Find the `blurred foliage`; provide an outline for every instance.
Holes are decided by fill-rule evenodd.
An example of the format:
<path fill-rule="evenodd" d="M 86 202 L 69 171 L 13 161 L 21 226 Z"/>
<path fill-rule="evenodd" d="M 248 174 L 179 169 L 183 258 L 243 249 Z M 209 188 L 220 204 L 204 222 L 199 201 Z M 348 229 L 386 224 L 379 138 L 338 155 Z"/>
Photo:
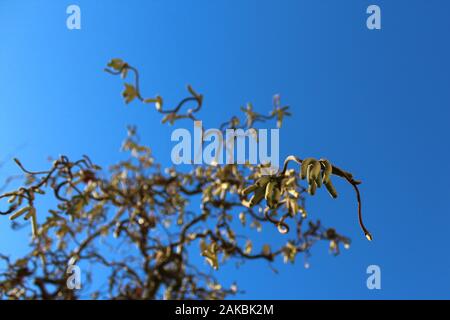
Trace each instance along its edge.
<path fill-rule="evenodd" d="M 332 253 L 338 254 L 341 246 L 349 248 L 350 240 L 333 229 L 324 227 L 321 222 L 308 220 L 305 204 L 306 194 L 315 195 L 316 189 L 324 185 L 333 198 L 338 197 L 331 180 L 332 176 L 343 178 L 355 188 L 358 203 L 360 223 L 367 237 L 372 238 L 361 221 L 361 201 L 358 188 L 360 182 L 353 179 L 352 175 L 323 159 L 288 157 L 281 171 L 271 175 L 263 175 L 264 165 L 235 165 L 195 166 L 188 172 L 177 171 L 174 167 L 163 169 L 155 161 L 149 147 L 141 145 L 135 127 L 129 127 L 122 149 L 129 154 L 128 159 L 113 165 L 104 171 L 86 156 L 75 161 L 63 156 L 54 161 L 47 171 L 30 171 L 16 158 L 16 163 L 25 175 L 24 185 L 0 196 L 0 200 L 7 202 L 5 210 L 0 213 L 13 221 L 13 227 L 19 227 L 25 221 L 31 225 L 32 237 L 27 255 L 15 260 L 5 255 L 0 255 L 0 297 L 12 299 L 73 299 L 89 297 L 95 299 L 221 299 L 239 292 L 236 283 L 227 288 L 217 281 L 214 271 L 231 258 L 241 263 L 247 260 L 259 259 L 271 262 L 280 256 L 285 263 L 294 262 L 299 253 L 309 256 L 310 248 L 318 241 L 327 241 Z M 134 83 L 126 83 L 122 95 L 127 104 L 137 99 L 146 104 L 153 104 L 156 110 L 163 115 L 162 122 L 173 123 L 182 119 L 195 119 L 203 104 L 203 97 L 188 86 L 189 95 L 172 109 L 165 108 L 161 97 L 143 98 L 139 88 L 139 72 L 121 59 L 112 59 L 108 65 L 107 72 L 127 78 L 130 73 L 134 73 Z M 281 127 L 283 119 L 290 115 L 288 106 L 281 106 L 278 94 L 274 99 L 274 110 L 267 116 L 257 113 L 250 104 L 242 108 L 245 118 L 242 122 L 236 115 L 220 126 L 221 130 L 252 127 L 257 122 L 273 120 Z M 287 239 L 279 248 L 267 243 L 257 249 L 247 232 L 237 231 L 253 229 L 261 232 L 264 225 L 275 228 Z M 82 290 L 67 289 L 68 265 L 75 263 L 83 268 Z M 41 212 L 38 207 L 39 198 L 48 194 L 54 199 L 55 207 L 47 212 Z M 192 263 L 192 255 L 197 249 L 210 267 L 208 272 Z M 297 164 L 299 169 L 287 169 L 290 162 Z M 184 111 L 186 104 L 194 104 L 193 108 Z M 192 211 L 192 203 L 200 205 Z M 306 187 L 301 185 L 302 180 L 306 181 Z"/>

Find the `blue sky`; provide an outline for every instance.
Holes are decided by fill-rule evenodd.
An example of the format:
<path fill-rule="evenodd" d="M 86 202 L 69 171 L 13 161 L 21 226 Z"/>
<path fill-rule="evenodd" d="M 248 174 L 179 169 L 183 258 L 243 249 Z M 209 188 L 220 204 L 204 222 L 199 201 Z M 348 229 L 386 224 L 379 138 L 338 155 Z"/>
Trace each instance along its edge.
<path fill-rule="evenodd" d="M 127 124 L 137 124 L 143 139 L 163 164 L 170 165 L 171 127 L 160 125 L 160 115 L 138 103 L 125 106 L 120 96 L 122 82 L 101 71 L 110 58 L 121 57 L 140 69 L 144 94 L 158 93 L 176 103 L 183 95 L 188 82 L 205 95 L 205 106 L 201 114 L 205 127 L 215 127 L 238 112 L 240 106 L 250 101 L 262 112 L 269 112 L 273 93 L 280 93 L 283 101 L 291 106 L 294 116 L 286 121 L 280 133 L 282 157 L 293 154 L 303 157 L 326 157 L 363 180 L 362 189 L 365 221 L 376 239 L 369 244 L 358 228 L 353 190 L 344 183 L 336 183 L 341 197 L 333 201 L 324 191 L 308 201 L 308 212 L 353 238 L 352 248 L 336 258 L 328 254 L 325 244 L 314 249 L 310 269 L 304 269 L 300 259 L 296 265 L 277 264 L 280 273 L 276 275 L 263 262 L 251 262 L 238 269 L 227 265 L 218 275 L 224 280 L 236 280 L 246 292 L 241 298 L 318 299 L 386 299 L 450 298 L 450 259 L 447 245 L 450 222 L 449 186 L 450 46 L 448 39 L 450 2 L 446 1 L 383 1 L 379 0 L 259 1 L 154 0 L 150 1 L 26 1 L 0 0 L 0 159 L 8 161 L 0 170 L 1 179 L 18 172 L 11 162 L 11 154 L 19 157 L 31 168 L 46 168 L 48 156 L 64 154 L 74 158 L 88 153 L 97 163 L 106 165 L 120 159 L 119 149 Z M 0 252 L 18 253 L 26 247 L 28 235 L 11 231 L 7 218 L 0 222 Z M 366 9 L 369 4 L 378 4 L 382 11 L 382 30 L 371 31 L 365 27 Z M 66 7 L 78 3 L 82 13 L 82 30 L 69 31 L 66 27 Z M 372 264 L 380 265 L 382 273 L 382 290 L 366 289 L 366 267 Z"/>

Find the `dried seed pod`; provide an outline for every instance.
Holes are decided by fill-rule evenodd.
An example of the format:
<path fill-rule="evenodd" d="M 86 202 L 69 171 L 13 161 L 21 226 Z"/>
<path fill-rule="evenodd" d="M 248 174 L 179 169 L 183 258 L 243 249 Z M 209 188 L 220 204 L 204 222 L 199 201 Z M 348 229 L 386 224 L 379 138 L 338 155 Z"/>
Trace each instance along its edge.
<path fill-rule="evenodd" d="M 29 212 L 32 207 L 31 206 L 27 206 L 25 207 L 24 207 L 20 209 L 13 214 L 9 217 L 10 220 L 14 220 L 26 213 Z"/>
<path fill-rule="evenodd" d="M 14 195 L 13 195 L 8 199 L 8 203 L 12 203 L 16 200 L 17 196 L 15 193 Z"/>
<path fill-rule="evenodd" d="M 249 205 L 251 207 L 261 202 L 265 195 L 265 188 L 260 188 L 256 190 L 254 195 L 251 197 Z"/>
<path fill-rule="evenodd" d="M 312 158 L 308 158 L 302 161 L 300 176 L 303 181 L 307 176 L 307 172 L 309 165 L 316 159 Z"/>
<path fill-rule="evenodd" d="M 312 178 L 312 174 L 313 162 L 309 164 L 307 168 L 307 176 L 306 174 L 307 180 L 307 182 L 310 186 L 313 180 Z"/>
<path fill-rule="evenodd" d="M 289 210 L 292 217 L 294 217 L 297 213 L 299 211 L 299 207 L 296 199 L 289 199 L 289 201 L 287 202 L 289 205 Z"/>
<path fill-rule="evenodd" d="M 255 184 L 253 185 L 251 185 L 241 191 L 241 194 L 245 196 L 256 190 L 259 187 Z"/>
<path fill-rule="evenodd" d="M 38 235 L 38 227 L 37 222 L 36 211 L 34 207 L 30 209 L 31 218 L 32 236 L 34 238 L 36 238 Z"/>
<path fill-rule="evenodd" d="M 113 60 L 112 58 L 108 64 L 108 67 L 110 67 L 116 70 L 119 70 L 124 67 L 125 64 L 123 60 L 119 58 L 114 58 Z"/>
<path fill-rule="evenodd" d="M 312 180 L 314 181 L 311 181 L 311 183 L 308 188 L 308 193 L 311 195 L 315 195 L 316 190 L 317 186 L 316 181 Z"/>
<path fill-rule="evenodd" d="M 337 192 L 332 183 L 331 180 L 326 183 L 324 183 L 327 189 L 327 190 L 331 196 L 331 197 L 336 198 L 337 198 L 338 195 Z"/>
<path fill-rule="evenodd" d="M 260 187 L 264 187 L 270 180 L 270 177 L 268 176 L 264 176 L 260 178 L 256 181 L 256 185 Z"/>
<path fill-rule="evenodd" d="M 267 202 L 268 207 L 272 209 L 276 207 L 277 207 L 278 204 L 281 197 L 281 191 L 277 182 L 278 181 L 270 181 L 267 185 L 266 189 L 265 198 Z"/>
<path fill-rule="evenodd" d="M 324 184 L 330 181 L 331 176 L 332 172 L 332 168 L 333 168 L 331 164 L 328 160 L 324 159 L 320 159 L 320 163 L 322 164 L 323 168 L 322 181 Z"/>
<path fill-rule="evenodd" d="M 310 174 L 311 175 L 311 179 L 316 182 L 317 187 L 321 188 L 322 182 L 320 175 L 321 173 L 321 166 L 320 162 L 317 161 L 316 160 L 312 166 Z"/>
<path fill-rule="evenodd" d="M 270 199 L 268 203 L 269 207 L 272 208 L 272 209 L 277 207 L 280 199 L 281 197 L 281 190 L 277 187 L 275 187 L 273 191 L 272 197 Z"/>
<path fill-rule="evenodd" d="M 273 191 L 276 184 L 274 181 L 270 181 L 269 183 L 268 181 L 265 191 L 265 197 L 266 201 L 270 201 L 273 195 Z"/>

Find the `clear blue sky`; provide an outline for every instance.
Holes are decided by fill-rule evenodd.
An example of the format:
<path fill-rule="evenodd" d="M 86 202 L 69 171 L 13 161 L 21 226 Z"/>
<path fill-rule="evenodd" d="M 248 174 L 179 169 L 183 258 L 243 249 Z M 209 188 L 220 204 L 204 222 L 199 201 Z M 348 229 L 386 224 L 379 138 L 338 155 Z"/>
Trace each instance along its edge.
<path fill-rule="evenodd" d="M 357 224 L 354 195 L 346 183 L 337 183 L 341 197 L 333 201 L 324 191 L 308 201 L 309 213 L 353 238 L 352 248 L 336 258 L 328 254 L 325 244 L 314 249 L 310 270 L 303 269 L 301 258 L 296 265 L 276 264 L 280 272 L 277 276 L 263 262 L 251 262 L 237 270 L 230 264 L 218 276 L 226 280 L 236 280 L 247 293 L 243 298 L 284 298 L 288 299 L 341 298 L 372 299 L 389 298 L 450 298 L 450 261 L 448 248 L 450 227 L 449 178 L 450 62 L 449 21 L 450 2 L 442 0 L 399 0 L 241 1 L 166 1 L 30 1 L 0 0 L 0 159 L 9 161 L 0 170 L 1 179 L 17 172 L 10 155 L 18 156 L 31 168 L 42 169 L 48 165 L 47 157 L 63 154 L 73 157 L 89 154 L 97 163 L 106 165 L 121 158 L 118 150 L 128 124 L 137 124 L 143 138 L 163 164 L 170 165 L 170 127 L 160 125 L 160 115 L 138 103 L 125 107 L 120 96 L 123 82 L 104 73 L 101 69 L 110 58 L 121 57 L 141 69 L 143 90 L 149 94 L 160 93 L 170 102 L 182 98 L 187 82 L 205 94 L 205 106 L 201 115 L 206 127 L 214 127 L 237 112 L 241 105 L 250 101 L 262 112 L 270 111 L 272 94 L 280 93 L 284 102 L 291 105 L 294 116 L 286 121 L 281 134 L 281 155 L 325 157 L 346 168 L 363 180 L 364 219 L 376 239 L 371 243 L 365 240 Z M 28 234 L 11 232 L 8 218 L 0 220 L 0 253 L 20 253 L 26 246 Z M 365 27 L 366 7 L 376 3 L 382 8 L 382 31 L 370 31 Z M 70 32 L 66 27 L 66 6 L 77 3 L 82 9 L 82 30 Z M 380 265 L 382 272 L 382 290 L 369 291 L 366 287 L 366 267 L 371 264 Z"/>

